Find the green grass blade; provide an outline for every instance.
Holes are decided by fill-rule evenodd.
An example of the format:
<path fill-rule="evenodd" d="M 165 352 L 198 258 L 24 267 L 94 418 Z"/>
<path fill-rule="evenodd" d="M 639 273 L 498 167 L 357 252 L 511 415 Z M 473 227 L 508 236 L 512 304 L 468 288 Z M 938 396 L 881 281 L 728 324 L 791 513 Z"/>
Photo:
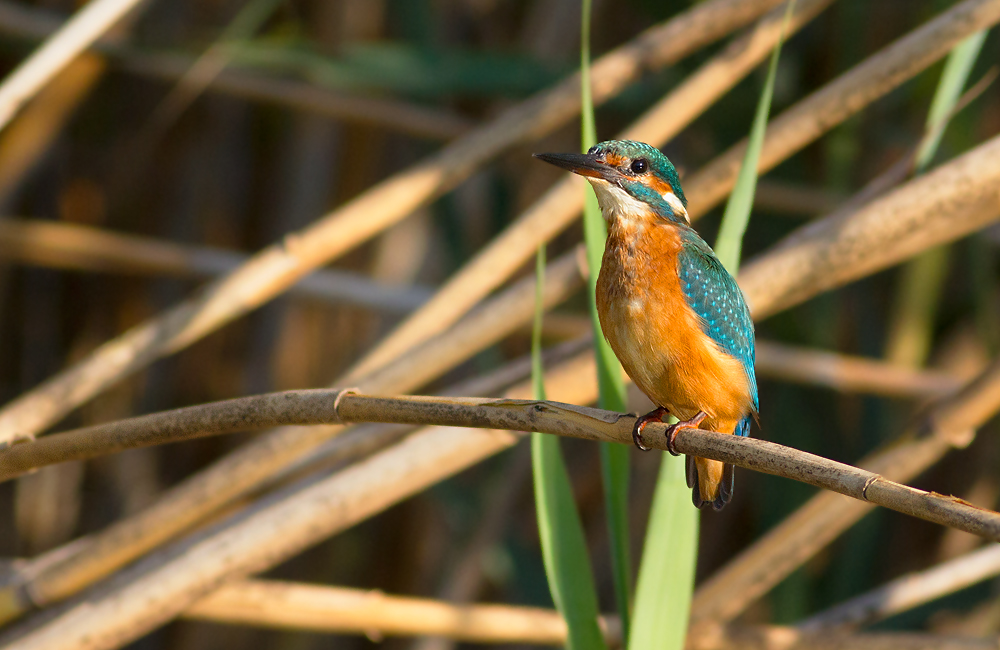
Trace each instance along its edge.
<path fill-rule="evenodd" d="M 930 351 L 935 318 L 949 264 L 949 247 L 937 247 L 923 253 L 904 266 L 890 323 L 886 357 L 891 362 L 912 367 L 922 366 Z M 947 59 L 929 111 L 924 134 L 918 146 L 914 163 L 914 174 L 920 174 L 928 167 L 936 154 L 948 123 L 955 112 L 963 90 L 986 38 L 986 31 L 981 31 L 970 36 L 953 48 Z"/>
<path fill-rule="evenodd" d="M 534 398 L 540 400 L 546 400 L 546 395 L 544 384 L 544 369 L 542 364 L 541 347 L 542 330 L 544 314 L 543 291 L 546 257 L 546 246 L 540 245 L 536 253 L 536 271 L 535 304 L 531 344 L 531 373 L 532 387 Z"/>
<path fill-rule="evenodd" d="M 607 515 L 612 573 L 617 610 L 621 618 L 623 639 L 627 639 L 630 631 L 631 569 L 628 500 L 630 449 L 625 446 L 606 443 L 600 443 L 600 452 L 603 488 Z M 583 223 L 588 265 L 591 270 L 589 281 L 589 302 L 599 386 L 599 405 L 605 409 L 622 412 L 627 410 L 627 399 L 620 365 L 603 335 L 597 314 L 596 295 L 597 272 L 601 265 L 606 239 L 606 227 L 595 196 L 590 188 L 586 188 Z M 589 49 L 591 1 L 584 0 L 582 4 L 581 39 L 581 83 L 582 147 L 584 152 L 597 142 L 590 85 L 589 64 L 590 54 Z"/>
<path fill-rule="evenodd" d="M 223 42 L 247 39 L 254 35 L 271 17 L 284 0 L 250 0 L 230 23 L 223 32 L 219 40 Z"/>
<path fill-rule="evenodd" d="M 567 623 L 569 633 L 566 647 L 572 650 L 604 650 L 606 646 L 598 625 L 598 607 L 595 586 L 583 529 L 573 496 L 572 488 L 561 451 L 559 437 L 535 432 L 531 436 L 533 470 L 537 516 L 544 564 L 553 601 Z M 536 306 L 532 339 L 532 382 L 535 399 L 545 399 L 541 353 L 541 328 L 543 315 L 542 290 L 545 262 L 545 248 L 540 246 L 536 258 Z"/>
<path fill-rule="evenodd" d="M 571 485 L 562 455 L 558 436 L 536 433 L 531 436 L 533 473 L 535 481 L 535 496 L 543 558 L 553 602 L 568 624 L 568 641 L 565 647 L 571 650 L 604 650 L 606 646 L 598 625 L 596 590 L 591 570 L 581 522 L 573 498 Z"/>
<path fill-rule="evenodd" d="M 750 216 L 754 200 L 757 178 L 758 163 L 763 143 L 773 95 L 774 82 L 783 39 L 777 44 L 771 57 L 766 81 L 756 111 L 748 142 L 747 150 L 735 185 L 724 212 L 715 249 L 716 254 L 728 271 L 735 276 L 739 267 L 743 238 Z M 788 3 L 784 21 L 783 34 L 787 31 L 788 24 L 794 4 L 794 0 Z"/>
<path fill-rule="evenodd" d="M 957 104 L 986 38 L 986 31 L 980 31 L 970 36 L 957 45 L 950 53 L 946 61 L 929 113 L 924 134 L 917 151 L 915 163 L 915 173 L 921 173 L 928 167 L 937 151 L 945 129 L 956 109 Z"/>
<path fill-rule="evenodd" d="M 684 459 L 663 454 L 659 477 L 656 485 L 637 583 L 633 626 L 628 646 L 632 650 L 662 650 L 683 648 L 686 636 L 697 555 L 698 535 L 698 510 L 691 504 L 691 492 L 686 484 Z"/>
<path fill-rule="evenodd" d="M 664 455 L 654 497 L 637 584 L 635 614 L 628 646 L 631 650 L 679 650 L 683 648 L 687 631 L 697 554 L 699 514 L 691 505 L 690 490 L 685 483 L 685 460 Z M 729 271 L 735 274 L 739 264 L 742 239 L 749 219 L 757 177 L 757 165 L 768 117 L 782 38 L 772 54 L 767 77 L 751 130 L 748 149 L 736 185 L 725 210 L 716 251 Z M 785 18 L 785 30 L 794 4 L 790 2 Z"/>

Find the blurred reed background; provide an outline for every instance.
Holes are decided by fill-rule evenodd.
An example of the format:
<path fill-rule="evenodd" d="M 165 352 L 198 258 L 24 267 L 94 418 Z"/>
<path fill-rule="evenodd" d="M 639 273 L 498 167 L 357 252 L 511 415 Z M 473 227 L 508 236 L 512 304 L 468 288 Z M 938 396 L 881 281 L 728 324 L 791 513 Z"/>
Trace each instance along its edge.
<path fill-rule="evenodd" d="M 517 102 L 564 79 L 579 65 L 580 9 L 577 0 L 203 0 L 153 3 L 108 33 L 99 48 L 78 58 L 21 111 L 0 136 L 0 392 L 6 404 L 128 329 L 182 300 L 203 282 L 484 124 Z M 519 141 L 431 203 L 340 257 L 319 276 L 105 390 L 57 423 L 59 430 L 180 406 L 267 391 L 324 386 L 345 372 L 563 175 L 529 157 L 532 152 L 577 150 L 580 124 L 574 119 L 537 138 Z M 884 270 L 759 322 L 761 429 L 753 435 L 850 463 L 898 436 L 923 403 L 970 380 L 1000 352 L 1000 231 L 995 224 L 956 242 L 914 281 L 912 268 Z M 527 444 L 523 442 L 277 565 L 265 577 L 464 602 L 490 602 L 552 607 L 538 545 Z M 24 562 L 150 507 L 164 491 L 244 444 L 252 433 L 131 451 L 93 461 L 53 466 L 0 486 L 0 551 L 12 576 Z M 943 66 L 937 61 L 761 175 L 744 251 L 748 261 L 814 217 L 828 214 L 911 153 L 921 137 Z M 878 509 L 786 578 L 741 617 L 743 622 L 791 624 L 907 572 L 928 567 L 974 550 L 979 539 Z M 958 3 L 944 0 L 837 0 L 784 44 L 771 118 Z M 702 515 L 698 582 L 707 577 L 816 493 L 806 485 L 740 470 L 735 499 L 723 512 Z M 457 647 L 445 641 L 321 634 L 179 619 L 126 646 L 147 649 L 386 647 L 434 650 Z M 766 66 L 759 65 L 665 146 L 684 180 L 747 135 Z M 999 38 L 993 30 L 969 75 L 967 100 L 951 118 L 935 160 L 948 161 L 1000 134 Z M 1000 630 L 1000 582 L 993 578 L 879 623 L 879 630 L 923 630 L 995 638 Z M 912 483 L 995 509 L 1000 499 L 1000 442 L 993 422 L 967 447 L 953 452 Z M 614 599 L 596 445 L 572 440 L 563 444 L 590 547 L 602 609 L 613 611 Z M 664 68 L 648 71 L 596 111 L 598 139 L 611 138 L 727 46 L 729 35 Z M 78 7 L 62 0 L 27 3 L 0 0 L 0 62 L 6 74 Z M 594 0 L 592 46 L 594 58 L 696 3 L 686 0 Z M 526 377 L 531 325 L 526 318 L 514 331 L 419 389 L 431 394 L 521 360 L 507 378 L 486 387 L 488 395 Z M 554 349 L 589 332 L 586 298 L 578 290 L 545 317 L 544 343 Z M 658 465 L 656 453 L 634 453 L 631 517 L 637 559 Z M 897 368 L 861 368 L 861 382 L 830 374 L 838 358 L 806 359 L 789 345 L 892 364 Z M 583 236 L 576 222 L 549 243 L 550 261 L 573 249 Z M 721 209 L 715 208 L 696 227 L 713 242 Z M 260 494 L 253 491 L 227 507 L 238 510 Z M 531 278 L 530 260 L 515 277 Z M 631 409 L 646 410 L 635 393 Z"/>

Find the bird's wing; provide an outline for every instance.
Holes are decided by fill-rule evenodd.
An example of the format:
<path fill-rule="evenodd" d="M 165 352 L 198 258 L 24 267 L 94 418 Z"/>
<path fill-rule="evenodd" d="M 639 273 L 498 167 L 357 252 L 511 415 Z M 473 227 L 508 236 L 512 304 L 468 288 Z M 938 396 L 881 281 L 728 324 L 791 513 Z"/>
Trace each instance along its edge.
<path fill-rule="evenodd" d="M 753 323 L 741 289 L 705 242 L 693 232 L 682 247 L 678 257 L 678 272 L 687 304 L 699 315 L 703 332 L 729 354 L 741 362 L 749 382 L 755 413 L 758 407 L 757 388 L 754 369 L 755 355 Z"/>

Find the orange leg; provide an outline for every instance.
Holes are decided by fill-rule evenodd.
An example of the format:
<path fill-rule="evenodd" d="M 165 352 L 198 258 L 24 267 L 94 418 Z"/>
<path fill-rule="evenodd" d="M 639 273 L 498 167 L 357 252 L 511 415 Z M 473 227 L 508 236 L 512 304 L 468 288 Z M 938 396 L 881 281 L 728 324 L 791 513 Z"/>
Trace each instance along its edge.
<path fill-rule="evenodd" d="M 662 423 L 664 417 L 668 415 L 669 411 L 662 407 L 657 407 L 656 409 L 644 415 L 637 418 L 632 433 L 633 441 L 636 447 L 643 451 L 648 451 L 651 449 L 643 444 L 642 436 L 642 432 L 646 425 L 651 422 L 657 422 Z"/>
<path fill-rule="evenodd" d="M 677 456 L 681 455 L 674 449 L 674 441 L 678 432 L 685 429 L 697 429 L 702 422 L 707 416 L 706 412 L 701 411 L 689 420 L 679 422 L 669 426 L 666 431 L 667 445 L 667 449 L 672 455 Z"/>

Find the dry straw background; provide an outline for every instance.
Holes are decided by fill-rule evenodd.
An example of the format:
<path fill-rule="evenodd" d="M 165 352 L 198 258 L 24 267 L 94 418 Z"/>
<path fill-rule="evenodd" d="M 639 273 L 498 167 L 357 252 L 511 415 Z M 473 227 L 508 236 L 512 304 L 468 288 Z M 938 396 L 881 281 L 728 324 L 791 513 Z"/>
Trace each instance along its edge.
<path fill-rule="evenodd" d="M 546 386 L 550 399 L 585 407 L 598 397 L 583 290 L 588 272 L 580 243 L 584 185 L 532 160 L 529 153 L 579 148 L 579 3 L 575 0 L 320 0 L 16 2 L 0 0 L 0 392 L 0 527 L 0 647 L 13 649 L 404 648 L 415 650 L 559 645 L 567 634 L 546 589 L 531 491 L 530 457 L 520 429 L 591 438 L 563 441 L 604 608 L 614 607 L 595 438 L 628 441 L 631 417 L 531 402 L 528 354 L 536 288 L 532 265 L 538 244 L 550 251 L 543 289 Z M 928 173 L 909 174 L 946 55 L 963 40 L 1000 22 L 1000 0 L 797 0 L 788 27 L 739 281 L 757 319 L 762 443 L 685 432 L 677 447 L 799 480 L 739 469 L 736 498 L 723 512 L 703 514 L 690 649 L 878 648 L 997 648 L 1000 638 L 998 503 L 1000 499 L 1000 229 L 1000 37 L 990 31 Z M 742 161 L 765 62 L 781 34 L 785 3 L 779 0 L 594 1 L 592 80 L 599 136 L 636 138 L 661 146 L 678 166 L 696 225 L 710 242 Z M 631 538 L 642 540 L 660 452 L 633 453 Z M 601 627 L 612 646 L 621 640 L 618 619 L 607 615 Z M 184 411 L 171 409 L 277 391 L 293 391 Z M 871 503 L 805 485 L 839 489 Z M 440 397 L 387 399 L 408 392 Z M 649 406 L 633 392 L 633 410 Z"/>

